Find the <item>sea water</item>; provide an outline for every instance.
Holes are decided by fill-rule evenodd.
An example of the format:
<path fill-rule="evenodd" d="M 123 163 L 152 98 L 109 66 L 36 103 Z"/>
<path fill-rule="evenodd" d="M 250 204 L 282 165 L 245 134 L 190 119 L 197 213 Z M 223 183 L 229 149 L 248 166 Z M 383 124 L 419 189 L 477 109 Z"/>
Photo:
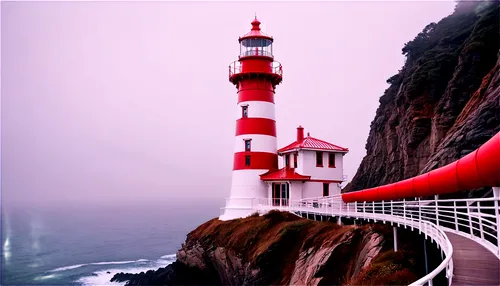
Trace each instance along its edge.
<path fill-rule="evenodd" d="M 188 233 L 202 223 L 218 216 L 224 200 L 214 199 L 204 199 L 192 200 L 174 199 L 167 202 L 116 204 L 93 204 L 19 205 L 15 206 L 2 204 L 1 228 L 2 232 L 2 246 L 1 285 L 121 285 L 125 284 L 108 282 L 114 274 L 120 272 L 137 273 L 166 266 L 175 260 L 175 254 Z"/>

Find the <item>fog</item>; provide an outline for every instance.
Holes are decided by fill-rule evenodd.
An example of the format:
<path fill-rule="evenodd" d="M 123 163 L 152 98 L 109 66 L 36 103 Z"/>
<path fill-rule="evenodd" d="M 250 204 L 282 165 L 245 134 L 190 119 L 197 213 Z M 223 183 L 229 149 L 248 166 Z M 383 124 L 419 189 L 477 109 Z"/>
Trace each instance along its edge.
<path fill-rule="evenodd" d="M 405 61 L 400 49 L 428 24 L 449 15 L 455 5 L 453 1 L 418 2 L 342 2 L 6 2 L 1 2 L 1 150 L 2 200 L 4 205 L 15 202 L 40 203 L 108 203 L 200 198 L 223 198 L 230 195 L 237 90 L 228 80 L 228 66 L 239 54 L 238 37 L 248 32 L 256 12 L 264 32 L 274 37 L 274 56 L 283 66 L 283 83 L 277 87 L 275 99 L 279 148 L 295 140 L 297 126 L 302 125 L 312 136 L 348 148 L 349 152 L 344 158 L 344 172 L 351 180 L 365 154 L 365 144 L 380 97 L 388 86 L 385 80 L 397 73 Z"/>

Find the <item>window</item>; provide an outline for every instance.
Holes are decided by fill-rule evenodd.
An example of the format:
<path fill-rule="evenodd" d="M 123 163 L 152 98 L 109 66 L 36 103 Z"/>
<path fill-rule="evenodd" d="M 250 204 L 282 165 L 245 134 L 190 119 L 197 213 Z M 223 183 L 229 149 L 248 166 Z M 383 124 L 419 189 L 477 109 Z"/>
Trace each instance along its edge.
<path fill-rule="evenodd" d="M 247 118 L 248 116 L 248 106 L 242 106 L 242 116 L 243 118 Z"/>
<path fill-rule="evenodd" d="M 323 196 L 329 196 L 329 183 L 323 183 Z"/>
<path fill-rule="evenodd" d="M 246 139 L 244 140 L 245 142 L 245 151 L 251 151 L 251 139 Z"/>
<path fill-rule="evenodd" d="M 250 155 L 246 155 L 245 158 L 245 166 L 249 167 L 250 165 Z"/>
<path fill-rule="evenodd" d="M 285 156 L 285 167 L 288 168 L 290 164 L 289 162 L 290 160 L 290 156 L 291 155 L 287 154 Z"/>
<path fill-rule="evenodd" d="M 281 184 L 281 205 L 284 206 L 288 206 L 289 194 L 289 185 L 288 183 L 285 183 Z"/>
<path fill-rule="evenodd" d="M 319 151 L 317 151 L 316 154 L 316 166 L 319 167 L 323 167 L 323 152 Z"/>
<path fill-rule="evenodd" d="M 298 155 L 296 152 L 294 155 L 294 168 L 297 168 L 297 161 Z"/>
<path fill-rule="evenodd" d="M 256 38 L 246 38 L 240 42 L 240 57 L 260 55 L 261 56 L 265 56 L 272 57 L 272 41 L 268 39 Z"/>
<path fill-rule="evenodd" d="M 332 168 L 335 168 L 335 153 L 329 153 L 329 159 L 328 166 Z"/>

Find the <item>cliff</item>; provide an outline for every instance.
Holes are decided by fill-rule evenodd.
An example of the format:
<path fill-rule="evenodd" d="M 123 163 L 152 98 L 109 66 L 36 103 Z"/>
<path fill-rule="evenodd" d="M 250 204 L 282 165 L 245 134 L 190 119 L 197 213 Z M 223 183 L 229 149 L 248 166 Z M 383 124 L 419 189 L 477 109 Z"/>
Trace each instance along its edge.
<path fill-rule="evenodd" d="M 116 274 L 111 281 L 128 281 L 126 285 L 394 285 L 409 284 L 424 275 L 423 240 L 417 233 L 401 229 L 398 240 L 401 251 L 396 253 L 392 251 L 393 243 L 392 227 L 385 225 L 341 226 L 331 222 L 318 222 L 300 218 L 290 213 L 273 211 L 263 216 L 255 216 L 228 221 L 221 221 L 215 218 L 203 224 L 188 234 L 186 241 L 177 253 L 177 261 L 167 267 L 141 274 Z M 438 249 L 429 252 L 429 261 L 440 261 Z"/>
<path fill-rule="evenodd" d="M 381 98 L 366 144 L 367 155 L 363 159 L 353 179 L 345 188 L 344 192 L 354 191 L 394 182 L 418 175 L 448 164 L 466 155 L 479 147 L 500 130 L 500 93 L 499 28 L 500 10 L 498 1 L 492 2 L 478 1 L 474 2 L 458 2 L 454 13 L 438 22 L 429 24 L 411 41 L 405 44 L 402 50 L 407 61 L 399 73 L 386 80 L 390 85 Z M 463 196 L 468 194 L 453 194 Z"/>

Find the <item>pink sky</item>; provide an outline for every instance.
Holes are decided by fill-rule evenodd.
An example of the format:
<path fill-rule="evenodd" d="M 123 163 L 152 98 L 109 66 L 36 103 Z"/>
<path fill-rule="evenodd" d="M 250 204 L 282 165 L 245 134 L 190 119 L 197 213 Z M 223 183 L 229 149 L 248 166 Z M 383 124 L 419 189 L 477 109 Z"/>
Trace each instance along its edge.
<path fill-rule="evenodd" d="M 295 140 L 297 126 L 301 125 L 313 136 L 350 149 L 344 160 L 344 172 L 351 180 L 365 152 L 366 140 L 380 97 L 388 86 L 386 79 L 395 74 L 405 61 L 400 49 L 428 24 L 450 14 L 455 6 L 453 1 L 417 2 L 344 2 L 45 2 L 1 2 L 2 81 L 2 199 L 9 201 L 109 201 L 166 200 L 173 197 L 228 197 L 230 189 L 235 125 L 236 89 L 228 80 L 228 65 L 238 57 L 238 37 L 249 31 L 255 11 L 264 31 L 274 37 L 274 56 L 284 66 L 284 81 L 276 90 L 276 110 L 279 148 Z"/>

